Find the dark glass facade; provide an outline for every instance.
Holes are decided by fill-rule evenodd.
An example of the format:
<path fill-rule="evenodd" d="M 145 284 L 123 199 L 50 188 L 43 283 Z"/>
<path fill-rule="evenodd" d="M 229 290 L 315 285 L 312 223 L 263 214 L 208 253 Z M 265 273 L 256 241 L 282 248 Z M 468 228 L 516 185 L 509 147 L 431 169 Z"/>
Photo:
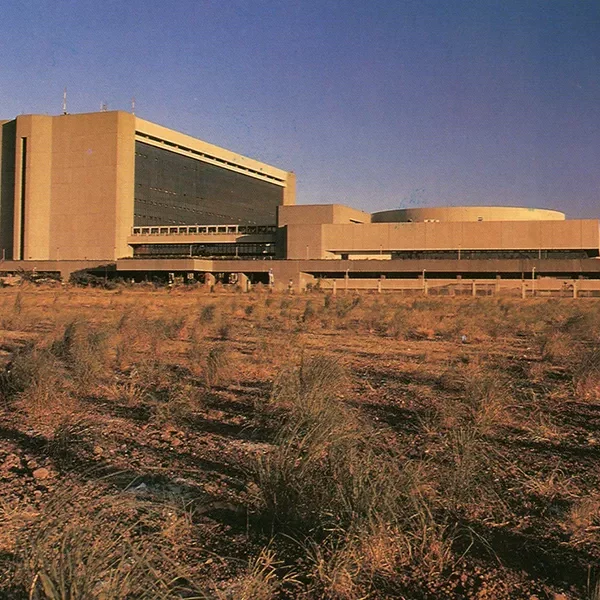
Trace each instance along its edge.
<path fill-rule="evenodd" d="M 404 251 L 394 251 L 390 254 L 392 259 L 423 260 L 441 259 L 450 260 L 460 259 L 469 260 L 481 260 L 485 259 L 496 260 L 549 259 L 581 259 L 597 257 L 599 251 L 591 250 L 580 250 L 576 249 L 554 250 L 517 249 L 513 250 L 460 250 L 426 250 Z"/>
<path fill-rule="evenodd" d="M 276 207 L 283 203 L 284 188 L 279 185 L 141 142 L 136 140 L 134 214 L 134 226 L 144 226 L 176 224 L 183 225 L 205 224 L 209 225 L 232 224 L 255 225 L 276 225 Z"/>
<path fill-rule="evenodd" d="M 191 257 L 232 258 L 273 258 L 275 254 L 275 243 L 226 243 L 204 244 L 192 243 L 190 244 L 142 244 L 133 246 L 134 253 L 134 257 Z"/>

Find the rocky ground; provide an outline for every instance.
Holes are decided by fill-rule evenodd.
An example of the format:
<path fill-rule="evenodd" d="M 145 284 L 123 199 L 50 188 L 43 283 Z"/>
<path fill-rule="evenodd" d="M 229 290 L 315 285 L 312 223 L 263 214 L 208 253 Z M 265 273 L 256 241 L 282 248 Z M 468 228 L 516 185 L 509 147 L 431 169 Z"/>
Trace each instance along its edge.
<path fill-rule="evenodd" d="M 1 290 L 0 347 L 4 371 L 0 407 L 0 598 L 206 597 L 211 598 L 534 598 L 598 600 L 600 568 L 600 309 L 593 300 L 414 299 L 389 296 L 279 296 L 258 290 L 251 294 L 180 289 L 127 288 L 112 290 L 26 287 Z M 316 519 L 310 527 L 283 519 L 260 468 L 283 443 L 281 414 L 295 414 L 295 403 L 277 390 L 315 357 L 325 361 L 322 396 L 360 424 L 360 435 L 382 450 L 373 459 L 389 461 L 393 473 L 412 475 L 397 496 L 401 520 L 369 510 L 367 517 L 336 515 L 335 488 L 330 496 L 331 510 L 302 497 L 304 515 Z M 335 443 L 324 442 L 319 460 L 333 464 Z M 319 486 L 331 486 L 336 474 L 321 465 Z M 295 470 L 280 480 L 305 484 Z M 300 453 L 291 470 L 300 468 L 308 455 Z M 351 464 L 345 478 L 356 477 Z"/>

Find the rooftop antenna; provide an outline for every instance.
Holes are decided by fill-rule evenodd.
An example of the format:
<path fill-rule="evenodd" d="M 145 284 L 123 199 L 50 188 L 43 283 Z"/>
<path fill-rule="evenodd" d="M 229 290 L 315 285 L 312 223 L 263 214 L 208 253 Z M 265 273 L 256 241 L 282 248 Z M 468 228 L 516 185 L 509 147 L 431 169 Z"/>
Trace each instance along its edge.
<path fill-rule="evenodd" d="M 101 101 L 100 110 L 102 112 L 106 112 L 108 107 L 106 102 L 104 100 L 102 103 Z"/>
<path fill-rule="evenodd" d="M 65 86 L 63 93 L 63 115 L 66 115 L 67 113 L 67 89 Z"/>
<path fill-rule="evenodd" d="M 134 116 L 135 114 L 135 97 L 132 97 L 131 101 L 132 113 Z"/>

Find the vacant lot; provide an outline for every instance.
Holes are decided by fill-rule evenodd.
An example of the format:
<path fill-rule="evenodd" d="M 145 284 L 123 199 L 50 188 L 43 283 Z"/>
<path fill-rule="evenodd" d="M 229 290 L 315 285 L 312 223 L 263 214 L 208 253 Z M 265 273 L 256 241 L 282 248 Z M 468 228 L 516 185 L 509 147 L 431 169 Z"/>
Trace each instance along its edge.
<path fill-rule="evenodd" d="M 600 598 L 600 305 L 592 300 L 428 299 L 381 295 L 279 295 L 257 290 L 249 294 L 191 288 L 160 290 L 143 286 L 113 290 L 24 287 L 0 290 L 1 395 L 0 400 L 0 598 L 21 599 L 197 598 L 263 600 L 273 598 L 430 598 L 531 599 Z"/>

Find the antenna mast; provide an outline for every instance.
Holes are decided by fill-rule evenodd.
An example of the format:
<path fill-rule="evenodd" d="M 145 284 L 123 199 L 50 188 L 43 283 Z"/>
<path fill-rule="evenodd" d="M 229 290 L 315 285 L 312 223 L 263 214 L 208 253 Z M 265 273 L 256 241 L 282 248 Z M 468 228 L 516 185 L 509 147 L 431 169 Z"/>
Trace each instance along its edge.
<path fill-rule="evenodd" d="M 135 115 L 135 97 L 132 97 L 131 102 L 132 110 L 132 114 Z"/>
<path fill-rule="evenodd" d="M 67 113 L 67 89 L 65 86 L 63 93 L 63 115 L 66 115 Z"/>

